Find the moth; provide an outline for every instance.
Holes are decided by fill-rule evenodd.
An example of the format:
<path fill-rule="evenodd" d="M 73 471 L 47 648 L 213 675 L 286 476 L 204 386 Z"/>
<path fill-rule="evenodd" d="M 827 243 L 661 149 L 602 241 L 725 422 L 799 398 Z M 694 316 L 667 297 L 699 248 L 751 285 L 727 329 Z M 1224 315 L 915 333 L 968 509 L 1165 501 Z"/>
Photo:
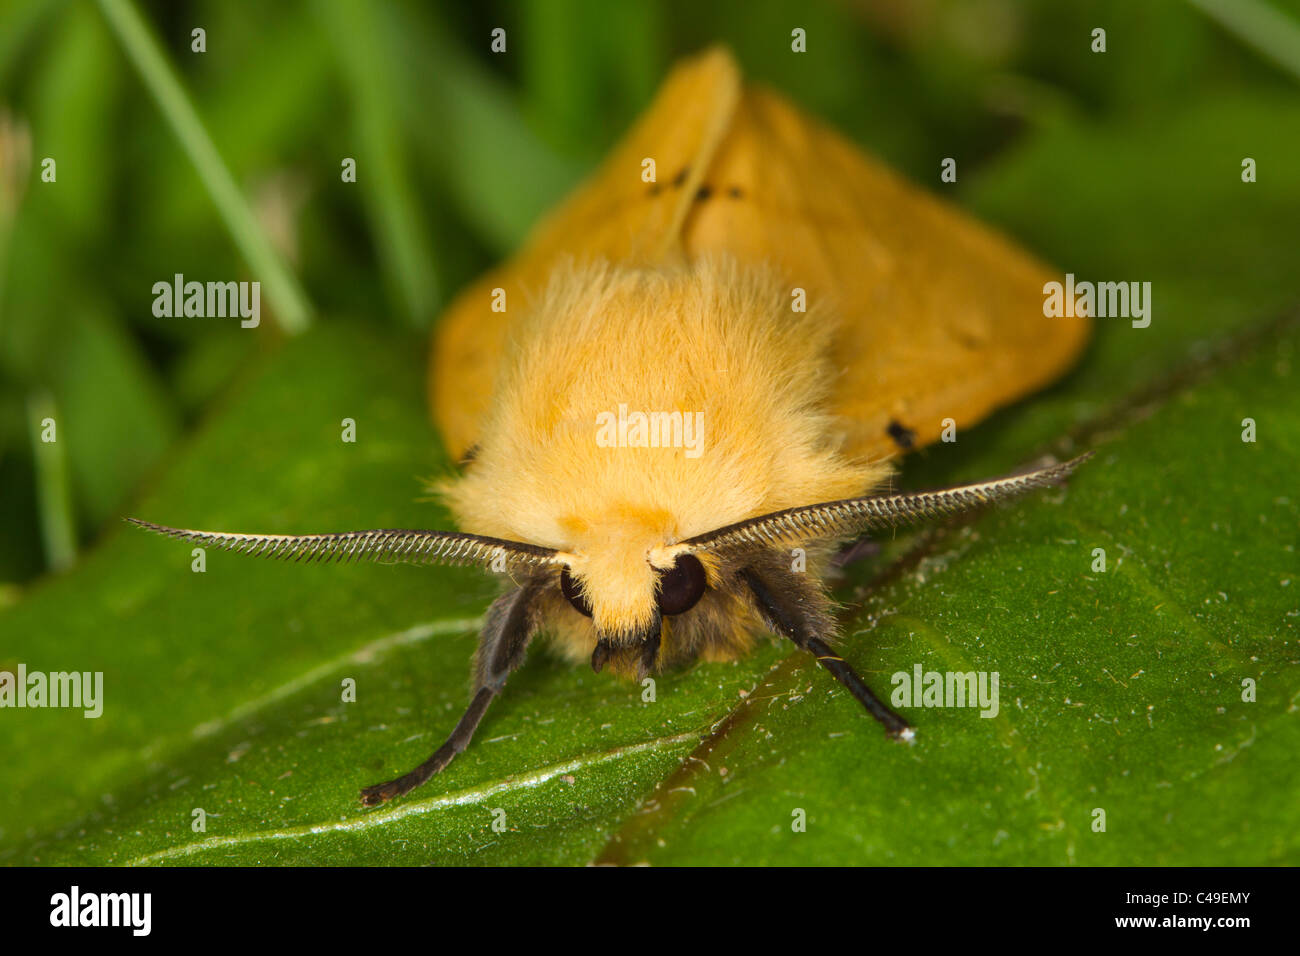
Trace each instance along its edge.
<path fill-rule="evenodd" d="M 997 479 L 921 493 L 880 494 L 896 454 L 937 440 L 945 427 L 964 427 L 1058 377 L 1076 359 L 1089 333 L 1087 317 L 1044 318 L 1041 301 L 1048 270 L 1005 239 L 910 184 L 772 92 L 745 84 L 730 54 L 714 48 L 678 65 L 647 111 L 599 170 L 538 227 L 518 255 L 461 293 L 435 329 L 428 391 L 433 416 L 461 471 L 438 486 L 461 531 L 379 530 L 304 535 L 221 533 L 135 523 L 188 542 L 274 558 L 481 564 L 508 584 L 486 612 L 475 659 L 472 702 L 446 741 L 410 773 L 361 790 L 363 805 L 375 806 L 424 784 L 461 752 L 535 636 L 546 634 L 573 661 L 637 678 L 694 661 L 735 659 L 770 631 L 812 654 L 895 737 L 911 739 L 912 727 L 883 703 L 833 647 L 836 631 L 825 579 L 836 547 L 875 529 L 965 511 L 1061 481 L 1086 457 Z"/>

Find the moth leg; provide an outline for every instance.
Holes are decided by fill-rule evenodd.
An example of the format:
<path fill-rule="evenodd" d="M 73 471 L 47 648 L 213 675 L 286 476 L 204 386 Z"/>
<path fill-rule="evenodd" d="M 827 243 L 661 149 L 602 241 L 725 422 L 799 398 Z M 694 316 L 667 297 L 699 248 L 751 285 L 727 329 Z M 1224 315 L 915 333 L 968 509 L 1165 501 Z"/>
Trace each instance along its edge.
<path fill-rule="evenodd" d="M 363 788 L 360 797 L 363 806 L 373 807 L 407 793 L 423 784 L 449 764 L 454 757 L 465 749 L 495 694 L 492 689 L 484 687 L 478 689 L 469 707 L 450 736 L 427 760 L 411 771 L 393 780 Z"/>
<path fill-rule="evenodd" d="M 838 551 L 831 559 L 832 566 L 836 568 L 843 568 L 862 559 L 879 554 L 882 549 L 882 544 L 878 540 L 868 536 L 864 536 L 848 543 Z"/>
<path fill-rule="evenodd" d="M 423 784 L 449 764 L 455 756 L 465 750 L 491 702 L 500 691 L 509 675 L 522 662 L 526 648 L 537 628 L 532 611 L 533 600 L 542 588 L 540 579 L 528 583 L 498 598 L 489 609 L 479 643 L 476 670 L 476 690 L 470 705 L 447 740 L 422 764 L 398 778 L 362 789 L 360 799 L 363 806 L 372 807 L 407 793 Z"/>
<path fill-rule="evenodd" d="M 593 672 L 599 673 L 616 652 L 625 657 L 627 649 L 641 643 L 638 661 L 638 680 L 643 679 L 653 670 L 661 644 L 661 616 L 657 611 L 655 617 L 649 628 L 638 637 L 634 636 L 629 644 L 621 643 L 616 647 L 609 637 L 600 637 L 590 659 Z"/>
<path fill-rule="evenodd" d="M 643 637 L 637 675 L 637 681 L 644 680 L 652 671 L 656 663 L 662 640 L 662 617 L 657 610 L 654 619 L 650 628 Z"/>
<path fill-rule="evenodd" d="M 826 644 L 824 637 L 833 633 L 834 625 L 821 595 L 806 577 L 775 566 L 759 570 L 751 566 L 741 571 L 741 576 L 753 595 L 757 609 L 769 627 L 811 653 L 838 680 L 844 685 L 891 737 L 909 740 L 914 736 L 913 728 L 879 699 L 851 667 Z"/>
<path fill-rule="evenodd" d="M 605 664 L 612 655 L 613 649 L 609 639 L 601 637 L 598 641 L 596 646 L 593 651 L 591 659 L 591 667 L 594 673 L 600 673 Z"/>

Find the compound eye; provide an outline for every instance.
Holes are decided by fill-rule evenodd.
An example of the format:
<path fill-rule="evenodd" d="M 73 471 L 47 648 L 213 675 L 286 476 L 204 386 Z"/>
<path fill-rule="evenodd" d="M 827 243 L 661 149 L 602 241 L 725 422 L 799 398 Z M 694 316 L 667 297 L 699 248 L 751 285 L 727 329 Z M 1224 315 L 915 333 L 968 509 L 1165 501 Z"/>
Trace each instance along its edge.
<path fill-rule="evenodd" d="M 674 615 L 683 613 L 694 607 L 704 594 L 707 581 L 705 571 L 700 561 L 691 554 L 682 554 L 677 558 L 673 568 L 660 572 L 659 579 L 658 606 L 663 615 Z"/>
<path fill-rule="evenodd" d="M 573 608 L 586 617 L 592 617 L 592 608 L 567 568 L 563 568 L 561 576 L 561 588 L 562 592 Z"/>

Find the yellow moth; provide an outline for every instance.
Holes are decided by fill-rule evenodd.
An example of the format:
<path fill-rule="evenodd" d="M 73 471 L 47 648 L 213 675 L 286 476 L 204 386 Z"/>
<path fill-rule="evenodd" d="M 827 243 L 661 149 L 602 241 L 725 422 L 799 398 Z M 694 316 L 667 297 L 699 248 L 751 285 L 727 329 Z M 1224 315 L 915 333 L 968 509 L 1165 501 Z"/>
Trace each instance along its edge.
<path fill-rule="evenodd" d="M 635 677 L 700 659 L 725 660 L 745 653 L 763 632 L 774 632 L 816 656 L 895 737 L 913 733 L 830 647 L 836 631 L 824 580 L 834 547 L 876 528 L 966 510 L 1061 480 L 1082 460 L 925 494 L 877 494 L 898 451 L 926 444 L 1051 381 L 1073 362 L 1089 335 L 1087 317 L 1044 318 L 1041 300 L 1047 269 L 991 231 L 915 188 L 771 92 L 745 85 L 730 54 L 713 49 L 678 66 L 644 115 L 597 173 L 550 216 L 514 258 L 464 291 L 439 323 L 431 355 L 430 398 L 434 419 L 463 470 L 440 487 L 461 531 L 375 531 L 298 535 L 237 534 L 143 526 L 196 543 L 274 557 L 482 564 L 508 583 L 486 614 L 477 655 L 473 701 L 445 744 L 411 773 L 362 790 L 362 803 L 373 806 L 423 784 L 462 751 L 534 636 L 545 633 L 573 660 Z"/>

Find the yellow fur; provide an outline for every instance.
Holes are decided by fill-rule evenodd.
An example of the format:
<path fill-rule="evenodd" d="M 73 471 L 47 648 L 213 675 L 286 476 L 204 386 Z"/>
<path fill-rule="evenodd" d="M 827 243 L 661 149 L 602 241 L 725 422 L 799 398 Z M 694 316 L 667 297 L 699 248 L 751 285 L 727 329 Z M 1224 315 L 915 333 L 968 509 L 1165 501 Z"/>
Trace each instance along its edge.
<path fill-rule="evenodd" d="M 839 426 L 825 406 L 836 375 L 828 354 L 837 319 L 824 311 L 792 312 L 789 281 L 761 267 L 741 265 L 727 257 L 704 257 L 688 264 L 639 267 L 593 263 L 560 266 L 539 301 L 513 319 L 475 459 L 466 474 L 441 488 L 462 530 L 556 548 L 570 555 L 569 566 L 594 610 L 590 623 L 568 608 L 556 630 L 573 656 L 589 655 L 595 640 L 591 625 L 602 634 L 631 634 L 651 623 L 655 602 L 656 569 L 672 565 L 671 546 L 683 539 L 771 511 L 866 493 L 881 481 L 887 465 L 845 459 L 838 449 Z M 621 403 L 632 410 L 703 413 L 702 442 L 697 458 L 683 448 L 603 447 L 598 443 L 598 414 L 616 411 Z M 745 631 L 750 617 L 720 607 L 707 616 L 717 623 L 735 619 L 728 631 Z M 664 632 L 666 657 L 673 655 L 671 625 Z"/>

